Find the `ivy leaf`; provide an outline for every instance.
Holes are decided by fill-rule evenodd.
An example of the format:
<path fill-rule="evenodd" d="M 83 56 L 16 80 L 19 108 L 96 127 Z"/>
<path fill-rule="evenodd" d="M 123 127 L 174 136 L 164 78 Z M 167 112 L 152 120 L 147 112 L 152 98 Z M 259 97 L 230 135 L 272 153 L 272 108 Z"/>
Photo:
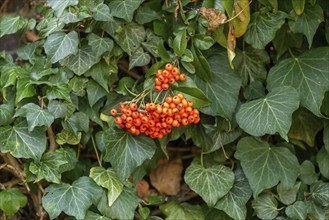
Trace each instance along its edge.
<path fill-rule="evenodd" d="M 313 184 L 314 182 L 318 180 L 318 176 L 315 171 L 315 168 L 312 162 L 308 160 L 306 160 L 301 164 L 300 173 L 301 171 L 299 178 L 300 179 L 306 184 L 309 185 Z"/>
<path fill-rule="evenodd" d="M 41 157 L 46 148 L 47 142 L 46 135 L 44 129 L 40 128 L 36 128 L 31 132 L 28 131 L 27 123 L 21 122 L 13 126 L 0 127 L 0 134 L 1 152 L 5 153 L 10 152 L 14 157 L 19 158 L 31 158 L 37 161 L 40 160 Z"/>
<path fill-rule="evenodd" d="M 14 110 L 14 106 L 13 106 L 9 104 L 1 104 L 0 107 L 0 116 L 1 120 L 0 122 L 0 126 L 9 125 L 13 120 Z"/>
<path fill-rule="evenodd" d="M 84 19 L 90 17 L 90 16 L 91 15 L 84 11 L 77 11 L 79 10 L 72 12 L 72 10 L 70 9 L 65 9 L 63 13 L 59 18 L 59 20 L 60 22 L 65 24 L 76 23 L 83 20 Z"/>
<path fill-rule="evenodd" d="M 92 33 L 87 36 L 88 41 L 88 45 L 90 45 L 95 53 L 96 58 L 97 57 L 100 57 L 103 53 L 107 51 L 111 51 L 113 48 L 113 41 L 109 38 L 104 38 L 97 35 L 93 33 Z"/>
<path fill-rule="evenodd" d="M 46 126 L 47 128 L 51 126 L 51 125 L 54 121 L 54 117 L 47 109 L 43 109 L 39 106 L 33 103 L 28 103 L 18 110 L 14 116 L 14 117 L 21 116 L 25 116 L 28 123 L 29 131 L 31 131 L 37 126 Z"/>
<path fill-rule="evenodd" d="M 74 110 L 75 110 L 75 106 L 71 103 L 66 101 L 61 102 L 61 101 L 54 100 L 50 100 L 50 101 L 47 107 L 49 112 L 53 115 L 55 119 L 59 118 L 63 118 L 72 114 L 73 114 Z"/>
<path fill-rule="evenodd" d="M 136 167 L 140 166 L 146 159 L 151 159 L 155 152 L 156 146 L 155 142 L 149 138 L 143 135 L 135 136 L 124 130 L 113 127 L 111 127 L 105 131 L 104 138 L 105 136 L 106 151 L 104 156 L 104 160 L 111 163 L 114 169 L 120 178 L 121 180 L 125 180 L 134 171 Z"/>
<path fill-rule="evenodd" d="M 313 184 L 312 184 L 310 188 L 311 197 L 315 203 L 320 205 L 323 206 L 328 206 L 329 204 L 329 193 L 328 195 L 329 189 L 329 183 L 327 182 L 317 182 Z"/>
<path fill-rule="evenodd" d="M 100 62 L 96 64 L 83 75 L 88 76 L 90 76 L 100 85 L 108 92 L 109 92 L 109 78 L 114 78 L 115 74 L 114 76 L 113 71 L 110 70 L 110 66 L 103 60 L 100 61 Z"/>
<path fill-rule="evenodd" d="M 306 219 L 307 215 L 307 205 L 302 201 L 296 201 L 295 203 L 286 207 L 285 212 L 287 216 L 293 219 L 297 219 L 302 220 Z"/>
<path fill-rule="evenodd" d="M 96 55 L 91 46 L 87 45 L 84 45 L 78 50 L 77 54 L 72 54 L 59 62 L 61 65 L 66 66 L 71 70 L 77 75 L 80 76 L 88 70 L 95 64 L 99 62 L 100 58 L 100 57 Z"/>
<path fill-rule="evenodd" d="M 151 31 L 148 28 L 146 31 L 146 36 L 147 40 L 144 42 L 142 42 L 142 45 L 145 49 L 146 50 L 155 57 L 160 57 L 160 52 L 158 50 L 158 45 L 162 43 L 163 43 L 163 39 L 157 36 Z"/>
<path fill-rule="evenodd" d="M 287 134 L 291 125 L 291 121 L 292 113 L 299 108 L 299 98 L 298 94 L 294 88 L 285 86 L 287 87 L 281 87 L 275 88 L 270 92 L 269 92 L 265 98 L 263 98 L 251 101 L 242 104 L 236 116 L 237 122 L 242 129 L 248 133 L 254 136 L 261 136 L 267 134 L 275 134 L 277 131 L 281 137 L 288 141 Z"/>
<path fill-rule="evenodd" d="M 156 19 L 160 19 L 161 18 L 159 14 L 154 10 L 147 6 L 142 6 L 138 8 L 136 14 L 135 19 L 138 24 L 145 24 L 150 22 Z"/>
<path fill-rule="evenodd" d="M 310 146 L 313 147 L 314 145 L 315 137 L 318 132 L 323 128 L 323 124 L 322 120 L 315 116 L 310 112 L 307 109 L 301 108 L 294 112 L 294 113 L 292 117 L 293 118 L 291 128 L 290 128 L 288 136 L 291 138 L 304 141 L 306 143 Z"/>
<path fill-rule="evenodd" d="M 17 103 L 24 99 L 24 98 L 28 98 L 33 96 L 37 93 L 36 92 L 35 88 L 33 84 L 31 84 L 31 80 L 30 77 L 22 75 L 18 79 L 16 85 L 16 97 L 15 102 Z"/>
<path fill-rule="evenodd" d="M 239 169 L 235 171 L 235 181 L 233 186 L 227 194 L 216 203 L 215 208 L 221 210 L 225 211 L 226 215 L 227 214 L 234 219 L 246 219 L 247 210 L 246 205 L 247 201 L 248 201 L 252 194 L 252 191 L 247 180 L 242 171 L 242 170 Z"/>
<path fill-rule="evenodd" d="M 197 205 L 192 205 L 188 203 L 179 203 L 175 200 L 174 200 L 169 203 L 161 205 L 160 206 L 160 210 L 165 214 L 167 218 L 165 219 L 169 220 L 173 220 L 177 219 L 184 220 L 202 220 L 204 219 L 204 215 L 201 207 Z"/>
<path fill-rule="evenodd" d="M 124 19 L 125 20 L 128 22 L 131 22 L 133 18 L 134 11 L 138 8 L 143 1 L 141 0 L 115 0 L 111 2 L 110 1 L 109 7 L 111 10 L 111 12 L 112 16 Z"/>
<path fill-rule="evenodd" d="M 130 57 L 129 62 L 129 69 L 132 69 L 133 67 L 140 66 L 144 66 L 148 64 L 150 62 L 151 58 L 149 54 L 145 52 L 144 51 L 140 46 Z"/>
<path fill-rule="evenodd" d="M 64 10 L 67 6 L 72 6 L 77 5 L 79 1 L 77 0 L 67 0 L 63 1 L 53 0 L 47 0 L 47 2 L 51 8 L 55 11 L 56 16 L 59 17 L 61 16 Z"/>
<path fill-rule="evenodd" d="M 301 101 L 301 105 L 308 109 L 317 116 L 321 117 L 320 109 L 325 92 L 329 89 L 329 69 L 327 68 L 329 64 L 329 60 L 325 58 L 329 57 L 329 47 L 323 47 L 310 50 L 304 53 L 300 57 L 286 59 L 274 66 L 270 71 L 267 80 L 267 85 L 269 90 L 280 86 L 287 85 L 294 87 L 298 91 Z"/>
<path fill-rule="evenodd" d="M 71 145 L 75 145 L 79 144 L 81 139 L 82 133 L 80 132 L 76 135 L 72 132 L 64 130 L 60 131 L 62 132 L 56 134 L 56 143 L 60 145 L 62 145 L 66 144 L 66 143 Z"/>
<path fill-rule="evenodd" d="M 182 29 L 184 30 L 178 31 L 176 35 L 173 42 L 173 49 L 175 53 L 178 57 L 181 57 L 184 53 L 186 49 L 187 45 L 186 34 L 186 29 Z"/>
<path fill-rule="evenodd" d="M 65 121 L 62 121 L 62 125 L 65 130 L 71 131 L 75 133 L 77 136 L 78 132 L 79 131 L 83 131 L 87 133 L 89 129 L 89 119 L 87 115 L 85 113 L 81 112 L 77 112 L 72 115 Z"/>
<path fill-rule="evenodd" d="M 63 99 L 69 102 L 71 102 L 70 93 L 70 91 L 68 87 L 68 84 L 62 83 L 57 83 L 59 84 L 54 84 L 51 86 L 46 86 L 46 95 L 49 100 L 58 99 Z"/>
<path fill-rule="evenodd" d="M 271 146 L 266 142 L 259 141 L 251 137 L 246 137 L 241 139 L 238 143 L 236 152 L 234 157 L 241 161 L 241 165 L 251 187 L 253 191 L 254 198 L 256 198 L 258 194 L 264 190 L 272 187 L 278 184 L 279 180 L 284 187 L 292 187 L 294 183 L 300 172 L 300 166 L 297 159 L 295 155 L 290 152 L 287 148 L 278 146 Z"/>
<path fill-rule="evenodd" d="M 255 80 L 259 80 L 263 81 L 266 79 L 267 71 L 265 67 L 265 65 L 269 64 L 270 60 L 268 54 L 265 50 L 255 49 L 251 47 L 247 47 L 246 50 L 237 53 L 237 54 L 233 61 L 235 67 L 236 65 L 237 69 L 237 70 L 242 80 L 242 84 L 245 86 L 250 82 L 254 82 Z"/>
<path fill-rule="evenodd" d="M 91 107 L 100 99 L 105 96 L 106 96 L 107 92 L 98 84 L 94 81 L 93 80 L 89 80 L 87 84 L 87 91 L 89 104 Z"/>
<path fill-rule="evenodd" d="M 279 196 L 279 199 L 283 204 L 288 205 L 289 205 L 296 201 L 297 194 L 301 184 L 301 182 L 297 182 L 293 187 L 289 188 L 285 187 L 281 184 L 278 184 L 277 188 L 277 192 Z"/>
<path fill-rule="evenodd" d="M 212 103 L 210 106 L 200 109 L 200 111 L 206 114 L 214 116 L 221 116 L 229 120 L 231 120 L 237 104 L 239 92 L 239 89 L 241 85 L 241 80 L 231 69 L 227 59 L 227 54 L 223 52 L 212 56 L 207 58 L 208 61 L 211 67 L 212 74 L 212 78 L 210 82 L 205 82 L 197 77 L 195 81 L 199 89 L 203 91 L 210 101 L 211 99 Z"/>
<path fill-rule="evenodd" d="M 244 37 L 244 40 L 253 47 L 259 49 L 264 49 L 267 44 L 272 40 L 274 39 L 276 33 L 285 22 L 285 18 L 287 17 L 287 14 L 281 11 L 277 11 L 276 13 L 266 13 L 257 12 L 253 13 L 251 17 L 251 21 L 249 25 L 246 33 Z"/>
<path fill-rule="evenodd" d="M 288 24 L 289 24 L 290 29 L 295 33 L 301 33 L 305 35 L 308 41 L 309 47 L 310 49 L 312 45 L 313 38 L 320 23 L 324 21 L 323 11 L 321 7 L 317 4 L 313 5 L 315 6 L 308 5 L 306 6 L 304 11 L 301 15 L 297 15 L 295 11 L 293 10 L 291 11 L 289 15 L 292 20 L 289 20 Z"/>
<path fill-rule="evenodd" d="M 131 56 L 133 52 L 137 50 L 142 42 L 144 41 L 146 34 L 144 27 L 136 24 L 137 23 L 130 23 L 126 25 L 125 25 L 119 33 L 115 35 L 115 37 L 116 41 L 123 50 L 130 56 Z"/>
<path fill-rule="evenodd" d="M 47 55 L 51 63 L 55 63 L 63 59 L 68 56 L 68 55 L 77 53 L 79 41 L 77 32 L 73 31 L 66 34 L 63 32 L 56 32 L 50 35 L 47 39 L 44 45 L 44 48 Z"/>
<path fill-rule="evenodd" d="M 24 28 L 33 29 L 35 25 L 35 21 L 36 20 L 32 19 L 29 20 L 20 16 L 1 16 L 0 21 L 0 38 L 5 35 L 11 34 L 15 33 Z"/>
<path fill-rule="evenodd" d="M 89 207 L 92 205 L 93 201 L 97 201 L 101 195 L 102 189 L 91 179 L 89 177 L 83 176 L 73 182 L 72 185 L 65 183 L 56 184 L 52 184 L 45 189 L 45 194 L 42 199 L 42 204 L 45 209 L 48 213 L 51 219 L 53 219 L 60 215 L 62 211 L 68 215 L 76 217 L 78 219 L 82 219 L 84 218 Z"/>
<path fill-rule="evenodd" d="M 6 189 L 1 191 L 0 194 L 0 210 L 1 210 L 7 215 L 10 217 L 14 216 L 15 213 L 18 212 L 19 209 L 22 208 L 27 204 L 28 200 L 27 198 L 19 189 L 15 188 L 9 188 L 11 189 Z"/>
<path fill-rule="evenodd" d="M 318 219 L 325 220 L 325 214 L 323 209 L 317 205 L 312 201 L 307 201 L 305 202 L 307 206 L 307 211 L 309 219 Z"/>
<path fill-rule="evenodd" d="M 135 191 L 131 189 L 125 187 L 120 195 L 112 205 L 110 208 L 108 205 L 107 198 L 104 192 L 97 206 L 98 210 L 104 215 L 113 219 L 133 219 L 134 217 L 135 210 L 138 205 L 141 199 L 137 196 Z"/>
<path fill-rule="evenodd" d="M 111 219 L 104 216 L 98 214 L 91 211 L 87 211 L 85 218 L 85 220 L 109 220 Z"/>
<path fill-rule="evenodd" d="M 93 18 L 97 21 L 108 21 L 112 20 L 112 17 L 110 13 L 110 9 L 106 4 L 102 3 L 100 5 L 99 3 L 96 7 L 92 8 L 93 16 Z"/>
<path fill-rule="evenodd" d="M 229 168 L 221 165 L 214 165 L 210 167 L 204 167 L 197 162 L 193 162 L 186 170 L 185 174 L 184 179 L 191 189 L 201 196 L 206 203 L 210 206 L 214 206 L 218 200 L 228 193 L 232 187 L 234 182 L 234 175 L 233 171 Z"/>
<path fill-rule="evenodd" d="M 47 180 L 48 182 L 59 183 L 61 182 L 61 177 L 60 166 L 65 164 L 69 162 L 64 160 L 63 160 L 62 156 L 59 154 L 55 152 L 48 152 L 44 154 L 39 162 L 31 162 L 29 168 L 30 172 L 37 176 L 36 182 L 37 180 L 37 182 L 43 179 Z"/>
<path fill-rule="evenodd" d="M 266 193 L 265 193 L 263 194 L 262 194 L 252 202 L 252 206 L 255 211 L 257 215 L 260 219 L 274 219 L 278 214 L 279 213 L 277 208 L 278 204 L 277 200 L 270 194 Z"/>
<path fill-rule="evenodd" d="M 108 205 L 110 208 L 116 200 L 120 195 L 123 190 L 123 186 L 114 170 L 111 168 L 105 169 L 101 167 L 91 167 L 89 176 L 99 185 L 107 189 L 107 193 Z"/>
<path fill-rule="evenodd" d="M 325 148 L 329 154 L 329 122 L 327 121 L 325 121 L 324 126 L 323 143 L 324 141 Z"/>

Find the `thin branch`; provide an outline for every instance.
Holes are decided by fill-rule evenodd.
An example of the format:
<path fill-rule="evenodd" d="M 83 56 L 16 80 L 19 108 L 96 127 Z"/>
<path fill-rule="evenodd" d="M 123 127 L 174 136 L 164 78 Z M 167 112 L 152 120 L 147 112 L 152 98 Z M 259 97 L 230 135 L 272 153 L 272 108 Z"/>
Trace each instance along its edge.
<path fill-rule="evenodd" d="M 123 59 L 121 59 L 120 61 L 119 59 L 118 65 L 119 69 L 130 76 L 137 80 L 141 80 L 143 78 L 142 76 L 138 74 L 138 72 L 133 70 L 129 70 L 129 66 L 128 61 L 127 61 Z"/>
<path fill-rule="evenodd" d="M 56 142 L 56 138 L 54 133 L 52 127 L 49 127 L 47 130 L 47 132 L 49 140 L 49 151 L 54 151 L 56 150 L 58 146 Z"/>

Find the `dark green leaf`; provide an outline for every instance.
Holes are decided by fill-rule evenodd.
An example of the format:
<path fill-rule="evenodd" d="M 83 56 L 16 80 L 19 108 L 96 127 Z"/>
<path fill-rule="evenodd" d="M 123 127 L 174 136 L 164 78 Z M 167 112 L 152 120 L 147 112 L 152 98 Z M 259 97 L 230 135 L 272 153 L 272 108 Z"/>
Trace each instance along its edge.
<path fill-rule="evenodd" d="M 16 86 L 17 93 L 16 91 L 16 97 L 15 102 L 17 103 L 24 99 L 25 98 L 31 97 L 35 95 L 36 93 L 35 87 L 34 86 L 31 82 L 30 78 L 25 76 L 19 76 L 22 78 L 18 78 Z"/>
<path fill-rule="evenodd" d="M 329 179 L 329 165 L 328 167 L 329 161 L 329 154 L 323 146 L 320 151 L 317 154 L 316 159 L 319 166 L 320 171 L 322 176 L 323 176 L 328 179 Z"/>
<path fill-rule="evenodd" d="M 44 45 L 45 51 L 47 55 L 47 56 L 51 63 L 55 63 L 59 61 L 72 54 L 76 54 L 78 50 L 78 47 L 79 41 L 77 32 L 73 31 L 66 34 L 63 32 L 56 32 L 50 35 L 47 39 Z"/>
<path fill-rule="evenodd" d="M 208 50 L 214 43 L 214 41 L 212 37 L 211 36 L 201 35 L 203 34 L 198 34 L 193 37 L 194 45 L 201 50 Z"/>
<path fill-rule="evenodd" d="M 186 169 L 184 179 L 191 189 L 201 196 L 206 203 L 210 206 L 214 206 L 218 200 L 228 193 L 232 187 L 234 182 L 234 174 L 232 170 L 227 167 L 220 165 L 214 165 L 210 167 L 203 167 L 199 162 L 193 161 L 190 166 Z"/>
<path fill-rule="evenodd" d="M 266 220 L 270 219 L 274 219 L 278 214 L 279 213 L 277 208 L 278 204 L 277 200 L 270 194 L 264 193 L 259 196 L 252 202 L 252 206 L 255 211 L 257 215 L 260 219 L 266 219 Z"/>
<path fill-rule="evenodd" d="M 186 49 L 187 45 L 186 33 L 186 29 L 184 29 L 178 32 L 177 33 L 173 41 L 173 49 L 175 53 L 178 57 L 181 57 L 184 53 Z"/>
<path fill-rule="evenodd" d="M 77 136 L 78 131 L 83 131 L 87 133 L 89 129 L 89 119 L 87 115 L 82 112 L 77 112 L 72 115 L 65 121 L 62 121 L 63 128 L 66 130 L 74 132 Z"/>
<path fill-rule="evenodd" d="M 85 216 L 88 209 L 94 201 L 97 201 L 100 196 L 102 191 L 100 187 L 89 177 L 83 176 L 73 182 L 72 185 L 65 183 L 56 184 L 52 184 L 45 189 L 45 194 L 42 199 L 42 204 L 45 209 L 48 213 L 51 219 L 53 219 L 60 215 L 62 211 L 68 215 L 76 217 L 78 219 L 83 219 Z"/>
<path fill-rule="evenodd" d="M 101 60 L 100 62 L 96 64 L 83 75 L 88 76 L 90 76 L 109 93 L 109 78 L 113 80 L 110 80 L 111 82 L 115 81 L 112 79 L 115 78 L 116 79 L 117 77 L 110 67 L 105 61 Z"/>
<path fill-rule="evenodd" d="M 265 92 L 265 88 L 262 82 L 257 80 L 257 81 L 252 82 L 245 88 L 244 93 L 244 97 L 249 101 L 260 98 L 264 98 L 266 96 Z"/>
<path fill-rule="evenodd" d="M 51 87 L 46 87 L 46 95 L 49 100 L 58 99 L 63 99 L 69 102 L 71 102 L 70 93 L 70 91 L 68 87 L 68 84 L 63 83 L 59 83 L 59 84 L 52 85 Z"/>
<path fill-rule="evenodd" d="M 297 182 L 293 187 L 289 187 L 289 188 L 283 186 L 283 184 L 278 184 L 277 188 L 277 192 L 279 196 L 279 199 L 283 204 L 288 205 L 289 205 L 296 201 L 297 193 L 300 187 L 301 182 Z"/>
<path fill-rule="evenodd" d="M 24 60 L 30 60 L 28 61 L 32 64 L 34 64 L 36 58 L 35 55 L 34 55 L 38 47 L 39 47 L 45 42 L 43 41 L 38 41 L 31 43 L 27 44 L 24 46 L 19 48 L 17 51 L 18 56 Z"/>
<path fill-rule="evenodd" d="M 149 29 L 147 29 L 146 32 L 147 38 L 146 42 L 143 42 L 141 43 L 145 50 L 146 50 L 150 53 L 155 57 L 159 57 L 158 46 L 159 43 L 164 41 L 162 39 L 156 35 Z"/>
<path fill-rule="evenodd" d="M 20 16 L 1 16 L 0 21 L 0 38 L 5 35 L 15 33 L 22 29 L 26 28 L 29 29 L 33 29 L 35 24 L 35 20 L 33 19 L 27 19 Z"/>
<path fill-rule="evenodd" d="M 59 118 L 63 118 L 72 114 L 74 114 L 73 113 L 75 109 L 74 105 L 71 103 L 66 101 L 60 102 L 62 101 L 52 100 L 51 100 L 48 105 L 48 111 L 53 115 L 55 119 Z"/>
<path fill-rule="evenodd" d="M 234 157 L 241 161 L 241 165 L 251 187 L 252 188 L 254 197 L 256 198 L 258 194 L 264 190 L 272 187 L 278 184 L 279 180 L 284 187 L 292 187 L 294 184 L 299 174 L 300 170 L 300 166 L 297 159 L 295 155 L 290 152 L 287 148 L 279 146 L 270 146 L 267 142 L 259 141 L 251 137 L 246 137 L 241 139 L 238 143 L 236 152 Z"/>
<path fill-rule="evenodd" d="M 102 4 L 98 4 L 96 7 L 92 8 L 93 14 L 93 18 L 98 21 L 111 21 L 112 19 L 112 17 L 110 13 L 110 8 L 105 4 L 101 3 Z"/>
<path fill-rule="evenodd" d="M 245 205 L 251 196 L 252 195 L 252 191 L 246 178 L 243 173 L 241 169 L 239 169 L 235 171 L 235 179 L 234 184 L 230 191 L 221 199 L 219 200 L 215 206 L 216 209 L 222 210 L 226 212 L 229 216 L 235 219 L 246 219 L 247 209 Z"/>
<path fill-rule="evenodd" d="M 209 59 L 206 59 L 203 55 L 199 49 L 192 46 L 191 51 L 193 55 L 194 59 L 193 64 L 195 68 L 196 75 L 201 79 L 204 81 L 210 82 L 212 79 L 211 67 L 210 66 L 208 62 Z M 225 62 L 226 58 L 223 57 L 224 60 L 220 60 Z M 217 72 L 217 68 L 216 71 L 212 70 L 212 72 Z M 213 58 L 212 60 L 214 60 Z M 231 70 L 230 71 L 231 73 Z"/>
<path fill-rule="evenodd" d="M 197 205 L 193 205 L 186 203 L 179 203 L 175 200 L 174 200 L 169 203 L 164 204 L 160 206 L 160 210 L 165 214 L 167 218 L 165 219 L 170 220 L 178 220 L 176 219 L 185 220 L 202 220 L 204 219 L 204 215 L 201 207 Z"/>
<path fill-rule="evenodd" d="M 84 219 L 85 220 L 109 220 L 111 219 L 104 216 L 98 214 L 91 211 L 87 211 L 86 215 Z"/>
<path fill-rule="evenodd" d="M 307 206 L 307 211 L 309 219 L 325 220 L 325 214 L 322 208 L 318 206 L 312 201 L 307 201 L 305 202 Z"/>
<path fill-rule="evenodd" d="M 137 66 L 137 67 L 141 66 L 145 66 L 146 65 L 150 62 L 151 58 L 149 54 L 145 52 L 144 52 L 143 48 L 139 47 L 130 57 L 129 62 L 129 69 L 131 69 Z"/>
<path fill-rule="evenodd" d="M 9 188 L 11 189 L 7 189 L 0 192 L 0 210 L 1 210 L 7 215 L 10 217 L 12 217 L 19 209 L 24 207 L 27 203 L 28 199 L 27 198 L 19 189 L 15 188 Z"/>
<path fill-rule="evenodd" d="M 88 45 L 90 45 L 95 53 L 96 58 L 97 57 L 100 57 L 103 53 L 107 51 L 111 51 L 113 48 L 113 42 L 110 38 L 106 38 L 100 37 L 97 35 L 93 33 L 92 33 L 87 36 L 88 41 Z"/>
<path fill-rule="evenodd" d="M 242 84 L 245 86 L 250 82 L 254 82 L 255 80 L 259 80 L 263 81 L 266 79 L 267 71 L 265 67 L 270 61 L 269 57 L 266 51 L 265 50 L 255 49 L 251 47 L 247 47 L 244 51 L 237 53 L 237 54 L 233 61 L 235 67 L 237 67 L 237 70 L 242 80 Z"/>
<path fill-rule="evenodd" d="M 124 180 L 129 177 L 130 174 L 147 159 L 151 159 L 155 152 L 156 146 L 155 142 L 149 138 L 143 135 L 135 136 L 124 130 L 113 127 L 111 127 L 105 131 L 105 137 L 106 151 L 104 156 L 104 160 L 110 162 L 121 180 Z"/>
<path fill-rule="evenodd" d="M 293 219 L 304 220 L 306 219 L 307 213 L 307 205 L 302 201 L 298 201 L 293 204 L 288 206 L 285 210 L 286 215 L 291 218 Z"/>
<path fill-rule="evenodd" d="M 99 62 L 100 58 L 93 50 L 94 49 L 90 46 L 85 45 L 80 48 L 76 54 L 73 54 L 60 61 L 60 65 L 66 66 L 76 74 L 80 76 L 88 70 L 95 64 Z"/>
<path fill-rule="evenodd" d="M 47 142 L 46 135 L 44 129 L 40 128 L 36 128 L 31 132 L 28 131 L 27 123 L 21 122 L 11 127 L 11 126 L 0 127 L 0 141 L 1 145 L 0 149 L 2 153 L 9 152 L 15 157 L 20 158 L 31 158 L 37 161 L 40 160 L 41 157 L 46 148 Z"/>
<path fill-rule="evenodd" d="M 303 33 L 307 38 L 309 46 L 309 48 L 311 48 L 314 35 L 320 23 L 324 20 L 322 8 L 317 4 L 313 6 L 309 5 L 306 6 L 304 11 L 301 15 L 297 15 L 295 11 L 293 10 L 290 12 L 289 16 L 293 19 L 288 22 L 290 29 L 295 33 Z"/>
<path fill-rule="evenodd" d="M 14 106 L 13 106 L 9 104 L 1 104 L 0 107 L 0 118 L 1 118 L 0 122 L 0 126 L 9 125 L 13 120 L 14 110 Z"/>
<path fill-rule="evenodd" d="M 267 134 L 275 134 L 277 131 L 281 137 L 288 141 L 287 134 L 291 125 L 292 120 L 291 119 L 293 112 L 298 109 L 299 105 L 299 98 L 298 94 L 294 88 L 290 87 L 279 87 L 273 89 L 266 97 L 252 101 L 247 102 L 241 105 L 240 109 L 237 113 L 236 118 L 239 125 L 244 131 L 255 136 L 261 136 Z"/>
<path fill-rule="evenodd" d="M 115 0 L 111 2 L 110 2 L 109 6 L 111 13 L 112 16 L 124 19 L 125 20 L 128 22 L 131 22 L 133 18 L 134 11 L 138 8 L 143 1 L 141 0 Z"/>
<path fill-rule="evenodd" d="M 77 5 L 79 1 L 77 0 L 68 0 L 64 1 L 52 0 L 47 0 L 47 2 L 55 12 L 56 16 L 59 17 L 61 16 L 64 10 L 67 6 L 72 6 Z"/>
<path fill-rule="evenodd" d="M 67 10 L 68 9 L 64 10 L 63 14 L 59 17 L 59 21 L 62 23 L 67 24 L 72 23 L 76 23 L 86 18 L 90 17 L 90 14 L 87 13 L 83 11 L 73 11 L 69 9 Z"/>
<path fill-rule="evenodd" d="M 209 63 L 211 66 L 212 75 L 212 79 L 210 82 L 206 82 L 198 78 L 197 76 L 196 81 L 197 86 L 201 89 L 212 102 L 210 106 L 200 109 L 201 112 L 214 116 L 221 116 L 229 120 L 231 120 L 237 104 L 239 92 L 239 89 L 241 85 L 241 81 L 239 77 L 234 73 L 230 67 L 228 62 L 226 53 L 219 53 L 221 54 L 216 54 L 208 58 Z"/>
<path fill-rule="evenodd" d="M 267 85 L 269 90 L 280 86 L 287 85 L 294 87 L 298 91 L 301 101 L 301 105 L 305 107 L 311 111 L 314 115 L 321 117 L 320 108 L 324 97 L 324 93 L 329 89 L 329 76 L 328 78 L 329 71 L 328 67 L 329 63 L 329 59 L 325 59 L 329 56 L 329 47 L 323 47 L 310 50 L 304 53 L 300 56 L 295 58 L 291 58 L 284 60 L 273 67 L 270 71 L 267 80 Z"/>
<path fill-rule="evenodd" d="M 309 160 L 305 160 L 301 165 L 301 167 L 300 172 L 301 172 L 299 177 L 305 184 L 310 185 L 314 183 L 314 182 L 318 180 L 318 175 L 316 174 L 314 165 Z"/>
<path fill-rule="evenodd" d="M 115 90 L 118 94 L 127 95 L 129 94 L 129 91 L 126 89 L 131 89 L 135 83 L 135 80 L 133 78 L 129 77 L 122 77 L 120 80 L 118 85 L 116 89 Z"/>
<path fill-rule="evenodd" d="M 28 123 L 29 131 L 31 131 L 37 126 L 46 126 L 47 128 L 51 126 L 51 125 L 54 121 L 54 117 L 47 109 L 43 109 L 39 106 L 33 103 L 29 103 L 25 105 L 15 113 L 15 117 L 20 116 L 25 116 Z"/>
<path fill-rule="evenodd" d="M 93 80 L 89 80 L 87 84 L 87 90 L 89 105 L 92 107 L 98 100 L 107 95 L 107 92 L 98 84 L 94 81 Z"/>
<path fill-rule="evenodd" d="M 107 189 L 107 194 L 108 206 L 111 207 L 123 190 L 123 186 L 114 170 L 111 168 L 105 169 L 101 167 L 91 167 L 89 176 L 99 185 Z"/>
<path fill-rule="evenodd" d="M 328 206 L 329 204 L 329 183 L 327 182 L 315 182 L 315 183 L 311 185 L 310 189 L 311 195 L 311 197 L 316 204 L 318 204 L 322 206 Z"/>
<path fill-rule="evenodd" d="M 274 39 L 276 33 L 284 23 L 287 16 L 287 14 L 281 11 L 277 11 L 276 13 L 270 13 L 254 12 L 251 17 L 251 20 L 246 33 L 244 37 L 245 41 L 253 47 L 259 49 L 264 49 L 267 44 L 272 40 Z"/>
<path fill-rule="evenodd" d="M 327 121 L 325 121 L 324 126 L 325 124 L 324 129 L 323 140 L 325 147 L 325 148 L 329 154 L 329 122 Z"/>
<path fill-rule="evenodd" d="M 156 19 L 160 19 L 161 18 L 159 14 L 154 10 L 149 7 L 145 6 L 140 6 L 142 7 L 139 7 L 136 14 L 135 19 L 138 24 L 143 24 L 148 23 Z"/>

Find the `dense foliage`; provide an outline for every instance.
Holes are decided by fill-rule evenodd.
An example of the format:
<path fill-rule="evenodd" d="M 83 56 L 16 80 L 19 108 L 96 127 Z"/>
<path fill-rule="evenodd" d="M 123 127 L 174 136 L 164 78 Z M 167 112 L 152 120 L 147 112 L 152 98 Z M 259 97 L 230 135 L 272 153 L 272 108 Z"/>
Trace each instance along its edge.
<path fill-rule="evenodd" d="M 0 206 L 2 217 L 66 219 L 218 219 L 329 219 L 329 2 L 325 0 L 209 0 L 200 1 L 179 0 L 49 0 L 32 2 L 32 16 L 16 15 L 2 16 L 0 22 L 0 37 L 14 33 L 23 39 L 26 33 L 35 34 L 33 40 L 20 47 L 15 54 L 0 51 L 0 177 L 1 181 Z M 200 123 L 177 127 L 160 139 L 130 133 L 117 126 L 108 111 L 150 89 L 154 90 L 144 100 L 162 103 L 168 94 L 183 93 L 200 112 Z M 187 76 L 185 81 L 177 81 L 157 97 L 154 83 L 156 71 L 163 68 L 167 62 L 176 65 Z M 162 181 L 177 182 L 173 189 L 157 187 Z"/>

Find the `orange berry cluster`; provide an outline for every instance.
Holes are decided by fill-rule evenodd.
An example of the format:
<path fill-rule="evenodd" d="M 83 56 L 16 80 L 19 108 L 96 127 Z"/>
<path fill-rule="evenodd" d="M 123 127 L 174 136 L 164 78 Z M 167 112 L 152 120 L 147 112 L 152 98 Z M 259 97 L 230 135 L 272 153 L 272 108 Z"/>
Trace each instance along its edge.
<path fill-rule="evenodd" d="M 155 83 L 155 89 L 158 93 L 159 92 L 163 90 L 168 90 L 170 85 L 174 84 L 177 81 L 185 81 L 186 79 L 186 75 L 184 74 L 180 74 L 180 72 L 178 68 L 173 66 L 173 65 L 168 63 L 165 67 L 165 70 L 160 70 L 162 69 L 157 70 L 156 74 Z"/>
<path fill-rule="evenodd" d="M 193 102 L 185 99 L 183 94 L 179 94 L 173 97 L 168 96 L 163 104 L 158 104 L 151 102 L 142 107 L 146 110 L 139 110 L 137 104 L 133 102 L 128 105 L 120 104 L 119 109 L 122 115 L 118 116 L 118 113 L 116 109 L 111 109 L 110 114 L 115 117 L 115 123 L 119 125 L 122 128 L 133 134 L 138 135 L 142 133 L 152 138 L 161 138 L 165 135 L 171 132 L 172 127 L 178 127 L 181 125 L 185 126 L 189 124 L 196 123 L 200 121 L 199 111 L 192 108 Z"/>

